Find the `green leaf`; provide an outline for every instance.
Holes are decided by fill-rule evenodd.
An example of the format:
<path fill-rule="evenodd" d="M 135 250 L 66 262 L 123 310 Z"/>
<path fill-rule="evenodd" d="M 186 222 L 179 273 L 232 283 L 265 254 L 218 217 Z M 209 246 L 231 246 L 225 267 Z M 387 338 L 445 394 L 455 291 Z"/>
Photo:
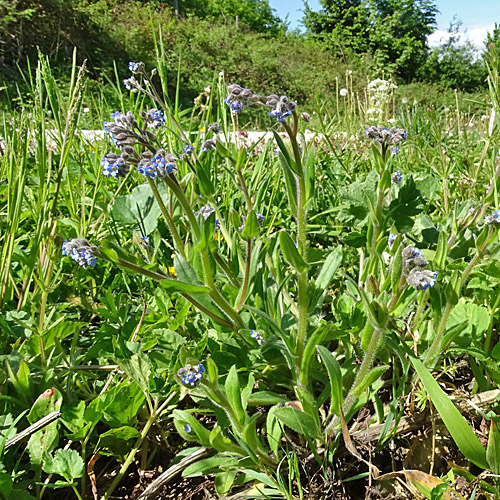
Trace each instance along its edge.
<path fill-rule="evenodd" d="M 389 367 L 387 366 L 379 366 L 372 369 L 366 376 L 363 380 L 359 381 L 358 385 L 352 389 L 352 394 L 357 397 L 361 394 L 372 384 L 382 376 Z"/>
<path fill-rule="evenodd" d="M 123 426 L 118 428 L 114 428 L 100 435 L 98 445 L 101 454 L 113 456 L 119 458 L 119 459 L 125 456 L 130 450 L 133 444 L 140 436 L 140 432 L 133 427 L 127 426 Z"/>
<path fill-rule="evenodd" d="M 218 472 L 222 466 L 228 468 L 232 465 L 237 467 L 238 459 L 226 454 L 219 453 L 213 457 L 201 460 L 187 467 L 181 474 L 185 477 L 194 477 L 208 474 L 212 472 Z"/>
<path fill-rule="evenodd" d="M 292 159 L 288 150 L 283 140 L 279 134 L 272 128 L 273 135 L 278 147 L 284 158 L 288 167 L 296 174 L 300 176 L 301 174 L 299 168 Z"/>
<path fill-rule="evenodd" d="M 201 445 L 209 448 L 212 447 L 211 438 L 211 432 L 207 429 L 191 414 L 182 410 L 173 410 L 174 424 L 178 432 L 184 439 L 192 441 L 195 440 L 199 441 Z M 187 433 L 184 428 L 187 423 L 191 426 L 191 432 Z"/>
<path fill-rule="evenodd" d="M 162 287 L 168 290 L 173 291 L 184 293 L 195 294 L 206 294 L 210 291 L 207 287 L 203 286 L 195 285 L 177 280 L 171 279 L 166 279 L 159 282 Z"/>
<path fill-rule="evenodd" d="M 258 406 L 273 405 L 286 402 L 288 400 L 284 396 L 270 391 L 259 391 L 261 392 L 256 392 L 250 395 L 248 399 L 248 405 L 253 406 Z"/>
<path fill-rule="evenodd" d="M 330 411 L 334 413 L 335 415 L 340 416 L 340 411 L 342 407 L 343 401 L 342 376 L 340 366 L 329 350 L 325 346 L 318 345 L 316 348 L 327 370 L 330 382 L 331 394 L 331 406 Z"/>
<path fill-rule="evenodd" d="M 279 238 L 282 252 L 285 259 L 291 266 L 299 272 L 302 272 L 307 270 L 309 266 L 303 259 L 300 255 L 292 239 L 286 232 L 282 231 Z"/>
<path fill-rule="evenodd" d="M 497 423 L 493 420 L 490 420 L 490 429 L 488 441 L 486 451 L 486 457 L 489 467 L 493 474 L 498 475 L 500 474 L 500 434 Z"/>
<path fill-rule="evenodd" d="M 120 359 L 119 363 L 121 367 L 128 376 L 137 383 L 137 384 L 145 394 L 149 392 L 149 379 L 151 375 L 151 363 L 147 357 L 141 352 L 133 354 L 130 359 Z"/>
<path fill-rule="evenodd" d="M 229 469 L 231 470 L 224 471 L 217 473 L 214 482 L 216 491 L 219 497 L 223 497 L 228 493 L 232 486 L 237 473 L 237 469 Z"/>
<path fill-rule="evenodd" d="M 238 454 L 243 455 L 245 454 L 244 450 L 222 434 L 222 430 L 217 424 L 210 433 L 209 439 L 210 445 L 208 446 L 213 448 L 220 452 L 229 452 Z"/>
<path fill-rule="evenodd" d="M 320 437 L 314 418 L 294 407 L 283 407 L 279 408 L 275 407 L 274 411 L 274 415 L 284 424 L 301 435 L 311 439 L 318 438 Z"/>
<path fill-rule="evenodd" d="M 82 458 L 76 450 L 68 449 L 57 449 L 53 457 L 48 453 L 44 454 L 43 469 L 47 474 L 57 474 L 63 476 L 68 482 L 72 482 L 75 479 L 82 477 L 84 474 L 84 463 Z"/>
<path fill-rule="evenodd" d="M 13 485 L 13 481 L 10 475 L 4 471 L 0 471 L 0 490 L 1 494 L 3 494 L 6 499 L 8 498 L 11 492 Z"/>
<path fill-rule="evenodd" d="M 315 284 L 319 289 L 326 290 L 330 284 L 331 281 L 335 273 L 339 267 L 342 261 L 343 255 L 343 250 L 340 246 L 336 248 L 328 255 L 318 276 L 316 279 Z"/>
<path fill-rule="evenodd" d="M 42 462 L 43 453 L 52 451 L 57 445 L 59 439 L 58 426 L 58 422 L 56 421 L 31 435 L 27 445 L 32 464 L 39 466 Z M 49 389 L 39 396 L 33 405 L 30 412 L 27 417 L 30 424 L 32 424 L 51 413 L 60 409 L 62 401 L 62 396 L 58 390 L 54 389 Z"/>
<path fill-rule="evenodd" d="M 250 240 L 257 236 L 260 232 L 260 228 L 255 211 L 251 210 L 246 219 L 244 228 L 241 234 L 244 239 Z"/>
<path fill-rule="evenodd" d="M 412 356 L 410 360 L 444 423 L 458 447 L 467 459 L 479 467 L 484 469 L 488 469 L 488 463 L 486 457 L 486 452 L 479 440 L 459 411 L 440 387 L 434 378 L 429 372 L 422 362 Z"/>
<path fill-rule="evenodd" d="M 269 446 L 277 458 L 279 455 L 279 451 L 281 444 L 282 426 L 278 419 L 277 419 L 275 415 L 275 411 L 278 407 L 273 407 L 268 413 L 266 421 L 266 431 L 267 439 Z"/>
<path fill-rule="evenodd" d="M 135 228 L 140 226 L 147 236 L 156 229 L 158 220 L 161 215 L 160 207 L 157 204 L 150 186 L 147 182 L 134 188 L 130 194 L 117 196 L 114 201 L 110 210 L 110 214 L 113 220 L 124 225 L 133 225 Z M 158 184 L 158 189 L 162 195 L 166 195 L 166 189 L 162 184 Z"/>
<path fill-rule="evenodd" d="M 233 365 L 230 370 L 225 383 L 225 389 L 226 395 L 233 411 L 240 424 L 243 424 L 246 414 L 243 408 L 241 400 L 241 390 L 238 376 L 235 364 Z"/>

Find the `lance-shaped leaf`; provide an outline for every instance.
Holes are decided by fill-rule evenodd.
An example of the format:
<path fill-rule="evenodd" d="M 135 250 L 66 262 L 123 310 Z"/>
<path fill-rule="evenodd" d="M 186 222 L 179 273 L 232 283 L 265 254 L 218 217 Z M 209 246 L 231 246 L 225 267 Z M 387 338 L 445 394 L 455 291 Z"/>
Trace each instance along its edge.
<path fill-rule="evenodd" d="M 300 273 L 307 270 L 309 266 L 300 255 L 292 239 L 286 232 L 282 231 L 280 234 L 280 246 L 284 257 L 287 262 Z"/>
<path fill-rule="evenodd" d="M 331 394 L 331 404 L 330 411 L 334 413 L 335 415 L 340 416 L 340 412 L 342 407 L 343 401 L 342 380 L 342 376 L 340 366 L 329 350 L 325 346 L 318 345 L 316 348 L 326 368 L 330 382 Z"/>
<path fill-rule="evenodd" d="M 440 387 L 423 363 L 411 355 L 410 360 L 444 423 L 458 447 L 467 459 L 479 467 L 484 469 L 488 469 L 488 463 L 485 450 L 478 438 L 459 411 Z"/>

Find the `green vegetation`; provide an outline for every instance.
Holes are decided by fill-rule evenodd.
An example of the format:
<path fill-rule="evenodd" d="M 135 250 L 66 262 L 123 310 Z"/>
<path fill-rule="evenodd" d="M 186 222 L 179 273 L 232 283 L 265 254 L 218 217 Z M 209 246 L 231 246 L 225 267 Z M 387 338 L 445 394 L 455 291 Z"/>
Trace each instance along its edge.
<path fill-rule="evenodd" d="M 250 4 L 262 14 L 261 30 L 244 28 L 245 18 L 238 5 L 182 5 L 179 22 L 161 4 L 115 3 L 113 17 L 106 12 L 110 2 L 75 2 L 66 20 L 73 37 L 91 28 L 122 45 L 101 45 L 103 39 L 83 41 L 89 70 L 74 51 L 68 71 L 63 71 L 71 43 L 62 43 L 50 56 L 32 54 L 22 67 L 22 79 L 6 80 L 5 98 L 0 134 L 0 500 L 146 498 L 147 470 L 169 469 L 169 494 L 195 495 L 204 489 L 220 497 L 358 499 L 367 494 L 384 498 L 422 495 L 426 498 L 500 498 L 499 370 L 500 254 L 500 94 L 498 28 L 490 35 L 482 62 L 488 73 L 487 90 L 467 83 L 476 95 L 441 91 L 459 72 L 435 73 L 435 85 L 416 81 L 404 87 L 370 67 L 360 71 L 362 50 L 351 44 L 346 61 L 316 40 L 286 32 L 263 2 Z M 70 2 L 53 2 L 42 13 L 35 4 L 3 2 L 8 15 L 1 29 L 15 31 L 28 19 L 62 13 Z M 213 24 L 220 8 L 235 10 L 241 26 Z M 140 27 L 134 21 L 146 12 L 155 15 Z M 141 54 L 143 62 L 121 62 L 130 54 Z M 116 57 L 116 67 L 99 69 L 99 65 Z M 430 428 L 428 441 L 417 433 Z M 420 68 L 432 64 L 432 52 Z"/>

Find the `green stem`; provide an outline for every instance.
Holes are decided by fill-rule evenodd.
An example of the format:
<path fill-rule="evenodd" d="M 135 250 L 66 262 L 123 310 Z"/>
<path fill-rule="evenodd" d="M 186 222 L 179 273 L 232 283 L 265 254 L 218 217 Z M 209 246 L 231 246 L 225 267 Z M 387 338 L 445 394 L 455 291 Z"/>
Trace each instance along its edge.
<path fill-rule="evenodd" d="M 247 188 L 246 183 L 242 174 L 241 169 L 237 169 L 236 172 L 240 186 L 243 192 L 246 202 L 249 213 L 252 209 L 252 202 Z"/>
<path fill-rule="evenodd" d="M 360 366 L 354 381 L 348 394 L 344 401 L 342 409 L 344 415 L 347 416 L 357 401 L 358 397 L 353 394 L 354 391 L 361 381 L 366 378 L 371 368 L 377 352 L 380 341 L 382 338 L 384 333 L 384 329 L 379 327 L 380 328 L 374 328 L 374 330 L 367 348 L 365 352 L 364 358 Z M 326 428 L 326 433 L 329 434 L 333 432 L 334 428 L 338 426 L 340 422 L 340 417 L 335 417 Z"/>
<path fill-rule="evenodd" d="M 370 248 L 370 252 L 373 253 L 376 248 L 377 242 L 381 232 L 381 223 L 384 201 L 385 191 L 379 187 L 377 189 L 377 202 L 375 214 L 375 218 L 372 239 Z"/>
<path fill-rule="evenodd" d="M 187 216 L 190 223 L 192 229 L 196 237 L 199 238 L 201 233 L 200 228 L 197 221 L 190 203 L 187 199 L 184 192 L 181 187 L 178 183 L 175 177 L 166 175 L 164 179 L 168 186 L 170 188 L 181 204 Z"/>
<path fill-rule="evenodd" d="M 170 215 L 162 199 L 154 180 L 148 177 L 148 181 L 151 188 L 154 196 L 159 206 L 163 216 L 168 226 L 177 247 L 182 256 L 186 257 L 185 251 L 184 244 Z"/>
<path fill-rule="evenodd" d="M 448 318 L 455 304 L 447 303 L 443 312 L 437 329 L 435 333 L 433 341 L 427 352 L 424 362 L 426 366 L 430 366 L 441 349 L 444 335 Z M 462 274 L 457 287 L 457 294 L 460 293 L 461 288 L 468 278 L 470 273 L 482 256 L 488 244 L 488 241 L 486 241 L 471 260 L 470 262 Z"/>
<path fill-rule="evenodd" d="M 251 256 L 252 242 L 249 238 L 246 243 L 246 253 L 245 272 L 243 285 L 241 291 L 241 296 L 235 311 L 239 312 L 245 301 L 249 283 L 250 273 Z"/>
<path fill-rule="evenodd" d="M 101 500 L 108 500 L 120 482 L 123 478 L 134 459 L 136 454 L 140 448 L 150 429 L 160 415 L 163 410 L 171 400 L 177 393 L 175 390 L 162 404 L 161 406 L 151 413 L 134 446 L 127 457 L 113 481 L 103 496 Z"/>
<path fill-rule="evenodd" d="M 234 330 L 236 325 L 227 321 L 206 308 L 192 297 L 185 293 L 182 293 L 183 297 L 205 314 L 210 317 L 215 321 L 222 325 Z"/>

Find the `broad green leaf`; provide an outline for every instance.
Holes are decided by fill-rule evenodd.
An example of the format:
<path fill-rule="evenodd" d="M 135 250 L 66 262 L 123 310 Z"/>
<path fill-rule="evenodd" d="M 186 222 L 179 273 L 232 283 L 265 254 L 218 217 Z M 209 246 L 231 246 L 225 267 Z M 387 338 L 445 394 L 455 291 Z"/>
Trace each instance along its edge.
<path fill-rule="evenodd" d="M 145 394 L 149 392 L 149 381 L 151 374 L 151 363 L 144 353 L 140 352 L 139 353 L 133 354 L 130 359 L 120 359 L 119 362 L 120 366 L 129 377 L 137 383 L 137 384 Z"/>
<path fill-rule="evenodd" d="M 410 360 L 414 367 L 440 416 L 458 447 L 467 459 L 479 467 L 484 469 L 488 469 L 488 463 L 486 457 L 486 451 L 475 434 L 459 411 L 440 387 L 434 378 L 420 360 L 410 356 Z"/>
<path fill-rule="evenodd" d="M 136 428 L 128 426 L 121 427 L 112 429 L 100 435 L 98 445 L 101 454 L 113 456 L 119 458 L 125 457 L 135 442 L 140 437 L 140 433 Z"/>
<path fill-rule="evenodd" d="M 0 490 L 1 494 L 3 494 L 6 499 L 9 498 L 13 485 L 13 481 L 11 476 L 7 472 L 1 471 L 0 472 Z"/>
<path fill-rule="evenodd" d="M 307 270 L 309 266 L 300 255 L 292 239 L 286 232 L 282 231 L 279 238 L 280 242 L 280 246 L 284 257 L 287 262 L 295 269 L 299 272 L 302 272 Z"/>
<path fill-rule="evenodd" d="M 276 417 L 274 413 L 277 407 L 272 407 L 268 413 L 266 421 L 266 430 L 267 440 L 270 447 L 276 457 L 280 456 L 279 455 L 279 450 L 281 445 L 282 425 Z"/>
<path fill-rule="evenodd" d="M 211 433 L 190 413 L 186 411 L 177 409 L 173 411 L 174 423 L 178 432 L 187 440 L 197 440 L 204 446 L 208 448 L 211 447 L 211 443 L 210 439 Z M 191 433 L 187 433 L 184 428 L 188 423 L 191 427 Z"/>
<path fill-rule="evenodd" d="M 182 293 L 197 294 L 204 294 L 209 293 L 210 290 L 206 287 L 183 282 L 178 280 L 170 279 L 166 279 L 159 282 L 162 287 L 168 290 Z"/>
<path fill-rule="evenodd" d="M 219 497 L 223 497 L 228 493 L 232 486 L 237 473 L 237 469 L 229 469 L 231 470 L 222 471 L 216 474 L 215 480 L 214 482 L 216 491 Z"/>
<path fill-rule="evenodd" d="M 331 396 L 331 406 L 330 411 L 334 413 L 335 415 L 340 416 L 340 411 L 342 407 L 343 401 L 342 376 L 340 366 L 329 350 L 325 346 L 318 345 L 316 348 L 326 368 L 330 380 Z"/>
<path fill-rule="evenodd" d="M 297 175 L 301 175 L 301 172 L 299 168 L 291 157 L 289 152 L 283 140 L 279 134 L 273 129 L 272 131 L 276 142 L 289 168 Z"/>
<path fill-rule="evenodd" d="M 40 465 L 42 462 L 43 453 L 52 451 L 56 447 L 59 439 L 58 426 L 58 422 L 55 421 L 36 432 L 32 434 L 28 442 L 28 449 L 31 461 L 35 465 Z M 60 409 L 62 401 L 62 396 L 57 389 L 48 389 L 35 401 L 28 416 L 28 421 L 32 424 L 51 413 Z"/>
<path fill-rule="evenodd" d="M 230 452 L 242 455 L 244 455 L 244 450 L 222 434 L 222 430 L 217 424 L 212 430 L 209 437 L 210 445 L 208 446 L 213 448 L 220 452 Z"/>
<path fill-rule="evenodd" d="M 319 438 L 320 436 L 314 418 L 294 407 L 285 407 L 277 408 L 274 409 L 274 415 L 284 424 L 301 435 L 310 439 Z"/>
<path fill-rule="evenodd" d="M 44 454 L 43 469 L 47 474 L 57 474 L 63 476 L 68 482 L 81 477 L 84 475 L 84 463 L 82 458 L 76 450 L 68 449 L 57 449 L 53 457 L 48 453 Z"/>
<path fill-rule="evenodd" d="M 158 220 L 161 215 L 161 210 L 154 197 L 153 191 L 148 183 L 144 183 L 134 188 L 129 195 L 118 195 L 111 206 L 110 213 L 113 220 L 124 225 L 131 225 L 138 228 L 138 224 L 147 236 L 156 229 Z M 167 192 L 161 182 L 158 186 L 160 194 L 164 196 Z"/>

